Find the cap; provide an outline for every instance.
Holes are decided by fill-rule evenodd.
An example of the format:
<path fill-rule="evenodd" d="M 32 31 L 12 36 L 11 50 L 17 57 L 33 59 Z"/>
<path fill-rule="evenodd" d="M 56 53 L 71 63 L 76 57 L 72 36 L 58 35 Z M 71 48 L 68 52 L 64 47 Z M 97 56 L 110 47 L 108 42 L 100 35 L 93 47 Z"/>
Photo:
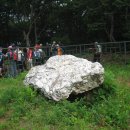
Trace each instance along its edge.
<path fill-rule="evenodd" d="M 53 44 L 57 43 L 55 42 L 57 41 L 53 41 Z"/>
<path fill-rule="evenodd" d="M 12 46 L 9 46 L 8 49 L 12 49 Z"/>

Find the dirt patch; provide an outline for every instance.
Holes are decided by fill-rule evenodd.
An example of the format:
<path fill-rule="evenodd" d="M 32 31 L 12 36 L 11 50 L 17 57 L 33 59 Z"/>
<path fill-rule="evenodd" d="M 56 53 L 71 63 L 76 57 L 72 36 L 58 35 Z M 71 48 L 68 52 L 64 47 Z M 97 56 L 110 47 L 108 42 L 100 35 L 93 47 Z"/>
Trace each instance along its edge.
<path fill-rule="evenodd" d="M 6 122 L 6 121 L 5 117 L 1 117 L 3 118 L 0 118 L 0 124 L 2 124 Z"/>
<path fill-rule="evenodd" d="M 125 79 L 122 77 L 118 77 L 117 80 L 119 84 L 126 85 L 130 87 L 130 81 L 126 79 Z"/>
<path fill-rule="evenodd" d="M 130 82 L 126 84 L 129 86 L 130 88 Z"/>
<path fill-rule="evenodd" d="M 118 77 L 117 80 L 119 84 L 128 86 L 129 88 L 130 86 L 130 81 L 127 81 L 129 80 L 122 78 L 124 77 Z"/>
<path fill-rule="evenodd" d="M 118 77 L 117 79 L 118 83 L 122 84 L 126 84 L 126 80 L 122 77 Z"/>

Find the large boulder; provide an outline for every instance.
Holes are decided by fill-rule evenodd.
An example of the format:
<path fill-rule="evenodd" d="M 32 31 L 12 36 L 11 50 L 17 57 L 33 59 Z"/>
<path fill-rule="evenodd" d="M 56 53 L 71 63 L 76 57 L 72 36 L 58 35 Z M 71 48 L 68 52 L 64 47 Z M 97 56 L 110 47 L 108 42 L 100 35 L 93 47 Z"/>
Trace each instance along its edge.
<path fill-rule="evenodd" d="M 103 83 L 104 79 L 104 69 L 101 64 L 97 62 L 93 63 L 87 60 L 82 58 L 78 58 L 74 56 L 70 55 L 64 55 L 60 56 L 54 56 L 49 59 L 44 65 L 33 67 L 28 73 L 25 78 L 24 83 L 26 86 L 30 85 L 37 89 L 38 89 L 47 97 L 56 101 L 60 101 L 59 100 L 68 98 L 71 93 L 73 93 L 77 94 L 85 92 L 97 87 L 98 87 Z"/>

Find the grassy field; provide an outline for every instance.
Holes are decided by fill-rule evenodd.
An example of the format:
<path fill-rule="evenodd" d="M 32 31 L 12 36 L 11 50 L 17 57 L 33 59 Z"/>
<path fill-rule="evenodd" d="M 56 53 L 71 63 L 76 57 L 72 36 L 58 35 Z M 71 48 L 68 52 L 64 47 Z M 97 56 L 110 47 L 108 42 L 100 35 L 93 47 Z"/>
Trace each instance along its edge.
<path fill-rule="evenodd" d="M 85 96 L 81 98 L 76 98 L 74 101 L 66 100 L 58 102 L 58 103 L 47 99 L 43 97 L 29 88 L 25 88 L 23 84 L 23 80 L 26 73 L 23 73 L 15 79 L 0 79 L 0 130 L 125 130 L 130 129 L 130 72 L 130 65 L 125 66 L 117 65 L 104 65 L 105 69 L 105 81 L 103 85 L 99 88 L 92 91 L 88 94 L 92 96 L 89 98 Z"/>

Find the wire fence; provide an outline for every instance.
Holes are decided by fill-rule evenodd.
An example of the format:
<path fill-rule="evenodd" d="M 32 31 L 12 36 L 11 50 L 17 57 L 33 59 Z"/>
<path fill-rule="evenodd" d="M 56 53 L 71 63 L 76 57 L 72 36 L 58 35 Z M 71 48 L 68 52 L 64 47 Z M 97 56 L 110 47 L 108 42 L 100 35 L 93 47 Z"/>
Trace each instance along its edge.
<path fill-rule="evenodd" d="M 20 54 L 21 56 L 21 60 L 15 59 L 4 58 L 3 62 L 3 66 L 2 72 L 4 77 L 14 77 L 20 73 L 25 70 L 29 70 L 32 67 L 37 65 L 41 65 L 45 63 L 48 58 L 52 56 L 51 47 L 52 46 L 43 46 L 42 49 L 43 53 L 44 52 L 41 58 L 40 59 L 36 59 L 33 55 L 32 57 L 33 58 L 29 60 L 27 56 L 27 48 L 25 47 L 20 47 L 20 49 L 23 53 Z M 125 41 L 121 42 L 112 42 L 98 43 L 101 45 L 102 49 L 101 63 L 105 63 L 107 62 L 111 63 L 126 64 L 130 63 L 130 41 Z M 89 48 L 94 48 L 94 44 L 92 43 L 89 44 L 71 45 L 61 46 L 62 50 L 63 50 L 63 54 L 69 54 L 73 55 L 87 59 L 91 61 L 93 61 L 94 52 Z M 8 49 L 7 48 L 3 48 L 3 54 L 6 55 Z M 32 46 L 31 48 L 34 53 L 34 49 Z M 17 52 L 17 57 L 19 57 L 19 52 L 18 54 Z"/>
<path fill-rule="evenodd" d="M 130 62 L 130 41 L 125 41 L 121 42 L 114 42 L 98 43 L 101 45 L 102 49 L 102 53 L 101 62 L 115 62 L 119 63 L 126 64 Z M 64 50 L 65 50 L 65 54 L 73 54 L 73 55 L 85 58 L 89 60 L 93 60 L 93 56 L 94 52 L 89 49 L 94 47 L 94 44 L 92 43 L 90 44 L 85 44 L 77 45 L 63 46 Z"/>

